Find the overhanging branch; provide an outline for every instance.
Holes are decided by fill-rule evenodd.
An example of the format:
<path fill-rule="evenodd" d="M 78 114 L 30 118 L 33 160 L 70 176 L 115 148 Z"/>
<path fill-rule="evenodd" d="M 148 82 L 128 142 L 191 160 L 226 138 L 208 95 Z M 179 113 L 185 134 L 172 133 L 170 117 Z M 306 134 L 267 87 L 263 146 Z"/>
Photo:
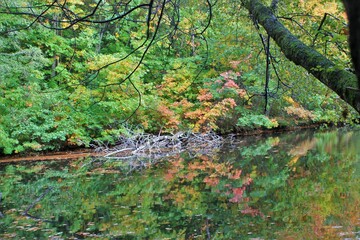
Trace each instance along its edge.
<path fill-rule="evenodd" d="M 306 45 L 295 36 L 281 23 L 278 20 L 271 10 L 271 9 L 262 4 L 260 0 L 243 0 L 243 3 L 254 19 L 256 19 L 259 24 L 262 25 L 267 32 L 280 48 L 284 54 L 288 59 L 296 64 L 301 66 L 314 76 L 324 84 L 335 92 L 344 100 L 357 110 L 360 114 L 360 93 L 356 75 L 350 72 L 339 68 L 331 61 L 314 49 Z"/>

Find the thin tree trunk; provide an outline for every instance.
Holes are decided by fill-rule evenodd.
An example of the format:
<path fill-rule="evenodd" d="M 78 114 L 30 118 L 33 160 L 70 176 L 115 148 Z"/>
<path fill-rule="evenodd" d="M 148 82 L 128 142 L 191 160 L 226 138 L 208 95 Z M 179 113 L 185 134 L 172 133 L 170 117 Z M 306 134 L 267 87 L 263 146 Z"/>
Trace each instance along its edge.
<path fill-rule="evenodd" d="M 344 100 L 351 105 L 354 109 L 360 113 L 360 92 L 358 86 L 357 76 L 349 71 L 338 69 L 334 63 L 318 52 L 314 49 L 306 45 L 296 37 L 282 24 L 278 20 L 271 10 L 271 9 L 262 4 L 260 0 L 243 0 L 243 3 L 253 17 L 267 32 L 280 48 L 284 54 L 288 59 L 296 64 L 301 66 L 323 83 L 335 92 Z"/>
<path fill-rule="evenodd" d="M 268 35 L 267 37 L 265 49 L 266 57 L 266 67 L 265 84 L 264 88 L 265 100 L 264 114 L 267 116 L 269 115 L 268 103 L 269 91 L 270 72 L 270 62 L 271 58 L 270 53 L 270 36 Z"/>

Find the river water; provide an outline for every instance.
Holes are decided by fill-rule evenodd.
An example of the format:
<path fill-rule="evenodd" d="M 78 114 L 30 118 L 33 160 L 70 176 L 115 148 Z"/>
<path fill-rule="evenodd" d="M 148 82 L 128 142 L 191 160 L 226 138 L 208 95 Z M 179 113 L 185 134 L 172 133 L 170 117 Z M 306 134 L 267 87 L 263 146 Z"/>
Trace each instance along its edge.
<path fill-rule="evenodd" d="M 322 131 L 305 131 L 255 137 L 246 137 L 227 144 L 223 149 L 213 149 L 212 154 L 184 153 L 154 162 L 150 160 L 113 160 L 97 158 L 84 158 L 73 161 L 20 162 L 0 165 L 0 239 L 267 239 L 360 239 L 360 130 L 337 129 Z"/>

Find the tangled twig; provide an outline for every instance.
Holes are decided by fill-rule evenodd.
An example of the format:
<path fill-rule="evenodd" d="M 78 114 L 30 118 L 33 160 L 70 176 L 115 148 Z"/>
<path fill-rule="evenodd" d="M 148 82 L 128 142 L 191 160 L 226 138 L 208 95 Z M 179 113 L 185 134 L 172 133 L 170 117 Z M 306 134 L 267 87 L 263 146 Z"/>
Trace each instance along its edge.
<path fill-rule="evenodd" d="M 176 155 L 184 151 L 205 154 L 218 150 L 223 145 L 223 138 L 220 136 L 212 132 L 205 133 L 201 133 L 179 132 L 175 134 L 167 135 L 157 135 L 145 133 L 139 133 L 131 132 L 125 136 L 120 136 L 116 146 L 112 148 L 108 148 L 103 145 L 99 148 L 104 152 L 106 152 L 105 158 L 118 159 L 148 158 L 155 159 Z"/>

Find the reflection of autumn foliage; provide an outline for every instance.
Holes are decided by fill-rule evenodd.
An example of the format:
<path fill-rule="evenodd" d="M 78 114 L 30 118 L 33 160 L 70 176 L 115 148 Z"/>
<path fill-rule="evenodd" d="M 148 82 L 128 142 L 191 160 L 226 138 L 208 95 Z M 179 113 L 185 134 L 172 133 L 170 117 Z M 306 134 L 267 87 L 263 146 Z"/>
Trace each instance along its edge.
<path fill-rule="evenodd" d="M 313 149 L 316 145 L 317 141 L 316 138 L 310 138 L 312 139 L 307 139 L 298 143 L 296 146 L 291 149 L 290 148 L 289 154 L 295 156 L 305 156 L 309 150 Z"/>
<path fill-rule="evenodd" d="M 248 177 L 248 178 L 244 180 L 242 187 L 232 188 L 233 198 L 232 197 L 229 201 L 234 203 L 241 202 L 243 199 L 243 195 L 247 186 L 249 186 L 252 182 L 252 178 Z"/>
<path fill-rule="evenodd" d="M 180 204 L 181 201 L 186 201 L 186 195 L 192 199 L 194 196 L 194 188 L 190 189 L 186 188 L 185 192 L 184 188 L 188 185 L 185 183 L 190 182 L 197 181 L 204 184 L 215 196 L 225 196 L 230 203 L 244 203 L 248 201 L 244 196 L 246 189 L 252 182 L 252 178 L 246 176 L 242 176 L 242 169 L 233 169 L 231 164 L 224 162 L 217 162 L 211 159 L 207 156 L 203 155 L 196 160 L 188 163 L 185 163 L 183 159 L 173 161 L 170 167 L 164 175 L 164 179 L 168 182 L 174 183 L 180 190 L 173 191 L 164 198 L 167 199 L 171 199 Z M 247 211 L 246 214 L 250 211 L 248 207 L 243 211 Z M 239 185 L 239 180 L 241 184 Z"/>
<path fill-rule="evenodd" d="M 184 162 L 183 158 L 177 157 L 175 160 L 171 161 L 171 165 L 168 169 L 164 177 L 167 182 L 173 181 L 179 171 L 184 168 Z"/>
<path fill-rule="evenodd" d="M 220 181 L 218 177 L 214 177 L 208 176 L 204 178 L 203 182 L 206 183 L 207 186 L 209 186 L 213 187 L 218 185 Z"/>
<path fill-rule="evenodd" d="M 245 191 L 245 186 L 241 186 L 243 187 L 235 188 L 232 189 L 234 197 L 229 200 L 231 202 L 240 202 L 241 198 L 242 199 L 244 191 Z"/>
<path fill-rule="evenodd" d="M 296 166 L 295 168 L 294 166 L 300 158 L 300 157 L 305 156 L 308 152 L 309 150 L 313 149 L 316 145 L 316 138 L 311 138 L 313 139 L 307 139 L 301 142 L 291 149 L 290 150 L 288 153 L 293 156 L 291 159 L 288 164 L 289 167 L 293 167 L 292 170 L 296 170 Z"/>
<path fill-rule="evenodd" d="M 255 209 L 250 207 L 246 205 L 245 209 L 241 210 L 241 213 L 253 216 L 253 217 L 258 216 L 259 216 L 263 217 L 263 213 L 261 213 L 259 209 Z"/>

